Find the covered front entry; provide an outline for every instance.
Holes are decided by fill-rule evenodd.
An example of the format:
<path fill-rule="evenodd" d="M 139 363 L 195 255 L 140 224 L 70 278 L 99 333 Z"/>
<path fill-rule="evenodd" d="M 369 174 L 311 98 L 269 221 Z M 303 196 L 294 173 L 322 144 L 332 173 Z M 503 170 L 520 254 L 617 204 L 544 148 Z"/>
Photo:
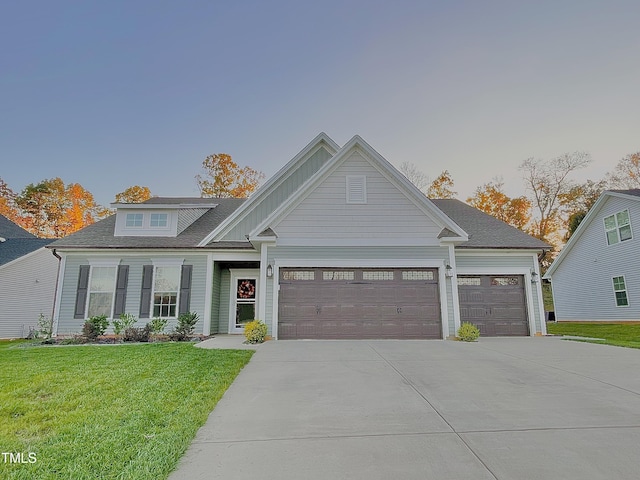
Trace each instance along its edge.
<path fill-rule="evenodd" d="M 437 269 L 413 268 L 281 268 L 279 276 L 280 290 L 279 294 L 278 339 L 409 339 L 442 338 Z"/>
<path fill-rule="evenodd" d="M 462 275 L 457 278 L 460 303 L 460 312 L 461 322 L 469 322 L 478 327 L 482 336 L 529 336 L 529 328 L 525 298 L 524 283 L 524 277 L 520 275 Z"/>

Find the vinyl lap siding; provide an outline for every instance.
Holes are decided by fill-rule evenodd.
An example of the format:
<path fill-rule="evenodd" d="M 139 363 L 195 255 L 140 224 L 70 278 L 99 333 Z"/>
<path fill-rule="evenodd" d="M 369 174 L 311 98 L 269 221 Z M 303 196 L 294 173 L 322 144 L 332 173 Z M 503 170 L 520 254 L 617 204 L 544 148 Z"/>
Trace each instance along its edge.
<path fill-rule="evenodd" d="M 2 293 L 0 297 L 0 338 L 18 338 L 27 335 L 30 326 L 36 328 L 41 313 L 50 319 L 52 314 L 58 265 L 58 261 L 47 248 L 43 248 L 12 263 L 0 268 L 0 283 L 2 287 Z"/>
<path fill-rule="evenodd" d="M 66 259 L 66 268 L 64 273 L 59 315 L 58 334 L 63 335 L 78 333 L 82 330 L 84 319 L 73 319 L 79 269 L 81 265 L 89 265 L 88 256 L 78 255 L 68 255 Z M 207 259 L 206 255 L 175 255 L 176 258 L 184 259 L 184 264 L 193 265 L 190 304 L 190 310 L 199 314 L 201 318 L 196 325 L 196 333 L 202 333 L 204 322 L 204 311 L 206 280 L 206 265 Z M 121 256 L 121 265 L 129 265 L 129 271 L 126 301 L 126 312 L 139 317 L 143 265 L 152 265 L 151 257 L 141 256 Z M 164 332 L 170 332 L 176 324 L 176 319 L 170 319 Z M 151 319 L 140 319 L 136 324 L 137 328 L 143 326 Z M 111 326 L 107 332 L 112 332 Z"/>
<path fill-rule="evenodd" d="M 320 148 L 279 186 L 274 190 L 248 213 L 246 217 L 226 235 L 221 239 L 227 241 L 242 241 L 246 240 L 246 235 L 251 231 L 270 214 L 315 173 L 331 158 L 331 154 L 323 148 Z"/>
<path fill-rule="evenodd" d="M 204 214 L 209 210 L 206 208 L 193 208 L 189 209 L 180 209 L 178 212 L 178 217 L 177 232 L 178 236 L 181 233 Z"/>
<path fill-rule="evenodd" d="M 280 238 L 336 239 L 355 238 L 369 238 L 406 241 L 407 239 L 422 243 L 437 244 L 437 236 L 442 228 L 431 220 L 398 188 L 385 177 L 362 156 L 355 152 L 286 216 L 278 223 L 272 226 Z M 366 175 L 366 204 L 346 204 L 346 177 L 350 175 Z"/>
<path fill-rule="evenodd" d="M 598 320 L 609 321 L 640 320 L 640 202 L 616 197 L 609 197 L 598 214 L 587 227 L 553 274 L 552 281 L 556 314 L 556 319 L 562 321 Z M 603 218 L 629 208 L 633 239 L 613 245 L 607 245 Z M 613 290 L 612 277 L 624 276 L 629 303 L 629 307 L 617 307 Z"/>

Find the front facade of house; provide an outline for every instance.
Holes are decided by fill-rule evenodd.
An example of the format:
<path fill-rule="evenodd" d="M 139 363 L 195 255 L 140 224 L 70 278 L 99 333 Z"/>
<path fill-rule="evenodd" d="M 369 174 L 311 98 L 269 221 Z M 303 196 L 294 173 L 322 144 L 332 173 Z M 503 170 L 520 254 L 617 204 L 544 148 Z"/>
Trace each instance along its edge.
<path fill-rule="evenodd" d="M 364 339 L 369 338 L 449 338 L 464 320 L 477 324 L 484 335 L 532 335 L 545 333 L 537 256 L 547 245 L 456 200 L 429 200 L 358 135 L 341 148 L 323 133 L 319 135 L 248 200 L 155 198 L 139 205 L 117 205 L 117 214 L 50 246 L 63 258 L 56 303 L 56 332 L 61 335 L 79 332 L 85 319 L 100 313 L 112 318 L 126 312 L 139 316 L 141 324 L 155 317 L 167 317 L 170 329 L 179 313 L 190 311 L 199 313 L 198 333 L 242 333 L 244 322 L 262 319 L 275 339 L 322 338 Z"/>
<path fill-rule="evenodd" d="M 552 281 L 556 321 L 584 321 L 607 322 L 640 321 L 640 241 L 634 229 L 640 223 L 640 190 L 611 190 L 603 193 L 550 267 L 545 276 Z"/>

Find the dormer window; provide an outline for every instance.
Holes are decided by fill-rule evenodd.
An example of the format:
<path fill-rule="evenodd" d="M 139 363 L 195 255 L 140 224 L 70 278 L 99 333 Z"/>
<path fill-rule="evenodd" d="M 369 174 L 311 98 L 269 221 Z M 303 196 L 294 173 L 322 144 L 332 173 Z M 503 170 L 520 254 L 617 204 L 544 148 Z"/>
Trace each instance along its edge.
<path fill-rule="evenodd" d="M 141 213 L 128 213 L 126 216 L 126 227 L 129 228 L 139 228 L 143 226 L 143 214 Z"/>
<path fill-rule="evenodd" d="M 165 213 L 152 213 L 150 217 L 150 227 L 152 228 L 163 227 L 167 227 L 168 217 L 169 216 Z"/>

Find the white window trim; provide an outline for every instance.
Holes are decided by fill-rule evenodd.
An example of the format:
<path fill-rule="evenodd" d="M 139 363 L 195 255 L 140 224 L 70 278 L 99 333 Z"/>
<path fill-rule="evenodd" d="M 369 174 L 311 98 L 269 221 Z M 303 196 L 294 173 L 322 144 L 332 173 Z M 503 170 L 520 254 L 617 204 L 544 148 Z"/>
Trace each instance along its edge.
<path fill-rule="evenodd" d="M 184 258 L 153 258 L 151 259 L 153 266 L 152 287 L 151 291 L 150 306 L 149 314 L 151 318 L 157 318 L 154 314 L 154 309 L 155 301 L 154 303 L 156 289 L 155 288 L 156 273 L 158 267 L 174 267 L 181 268 L 185 260 Z M 179 317 L 180 299 L 180 285 L 182 281 L 181 271 L 179 271 L 179 275 L 178 288 L 176 298 L 175 316 L 160 317 L 158 318 L 175 319 Z"/>
<path fill-rule="evenodd" d="M 606 215 L 603 219 L 603 223 L 605 234 L 606 241 L 608 246 L 616 245 L 633 239 L 633 231 L 631 223 L 631 218 L 630 214 L 629 209 L 624 209 L 610 215 Z M 629 220 L 628 226 L 629 226 L 631 237 L 625 240 L 621 240 L 620 231 L 621 226 L 618 224 L 617 215 L 623 212 L 627 212 L 627 216 Z M 612 229 L 607 229 L 605 219 L 613 217 L 616 226 Z M 614 243 L 609 243 L 608 233 L 612 231 L 616 231 L 617 241 Z"/>
<path fill-rule="evenodd" d="M 612 277 L 613 298 L 616 308 L 626 308 L 630 307 L 630 303 L 629 299 L 628 288 L 626 284 L 626 280 L 625 275 L 617 275 Z M 624 291 L 627 299 L 627 305 L 618 305 L 616 294 L 617 292 L 621 292 Z M 614 279 L 616 278 L 622 278 L 624 285 L 624 290 L 616 290 Z"/>
<path fill-rule="evenodd" d="M 107 316 L 108 319 L 113 319 L 113 315 L 116 293 L 119 260 L 117 261 L 109 260 L 95 261 L 89 260 L 90 267 L 87 287 L 85 311 L 84 315 L 85 319 L 89 319 L 89 313 L 88 313 L 91 301 L 91 284 L 94 272 L 94 268 L 115 268 L 115 272 L 113 277 L 112 298 L 109 313 Z M 92 292 L 95 293 L 105 293 L 103 292 Z"/>
<path fill-rule="evenodd" d="M 125 215 L 124 224 L 124 229 L 140 229 L 144 228 L 144 223 L 145 217 L 143 213 L 128 213 Z M 141 225 L 127 225 L 127 221 L 130 215 L 131 216 L 135 216 L 138 215 L 142 216 L 142 221 Z"/>
<path fill-rule="evenodd" d="M 169 217 L 168 213 L 163 212 L 159 213 L 151 212 L 149 215 L 149 228 L 152 229 L 168 229 L 169 227 Z M 154 215 L 160 217 L 160 216 L 164 216 L 165 225 L 152 225 L 152 222 Z"/>
<path fill-rule="evenodd" d="M 367 204 L 367 188 L 366 175 L 346 175 L 346 204 Z M 362 183 L 363 197 L 361 200 L 352 200 L 350 195 L 352 184 L 357 183 L 355 182 Z"/>

